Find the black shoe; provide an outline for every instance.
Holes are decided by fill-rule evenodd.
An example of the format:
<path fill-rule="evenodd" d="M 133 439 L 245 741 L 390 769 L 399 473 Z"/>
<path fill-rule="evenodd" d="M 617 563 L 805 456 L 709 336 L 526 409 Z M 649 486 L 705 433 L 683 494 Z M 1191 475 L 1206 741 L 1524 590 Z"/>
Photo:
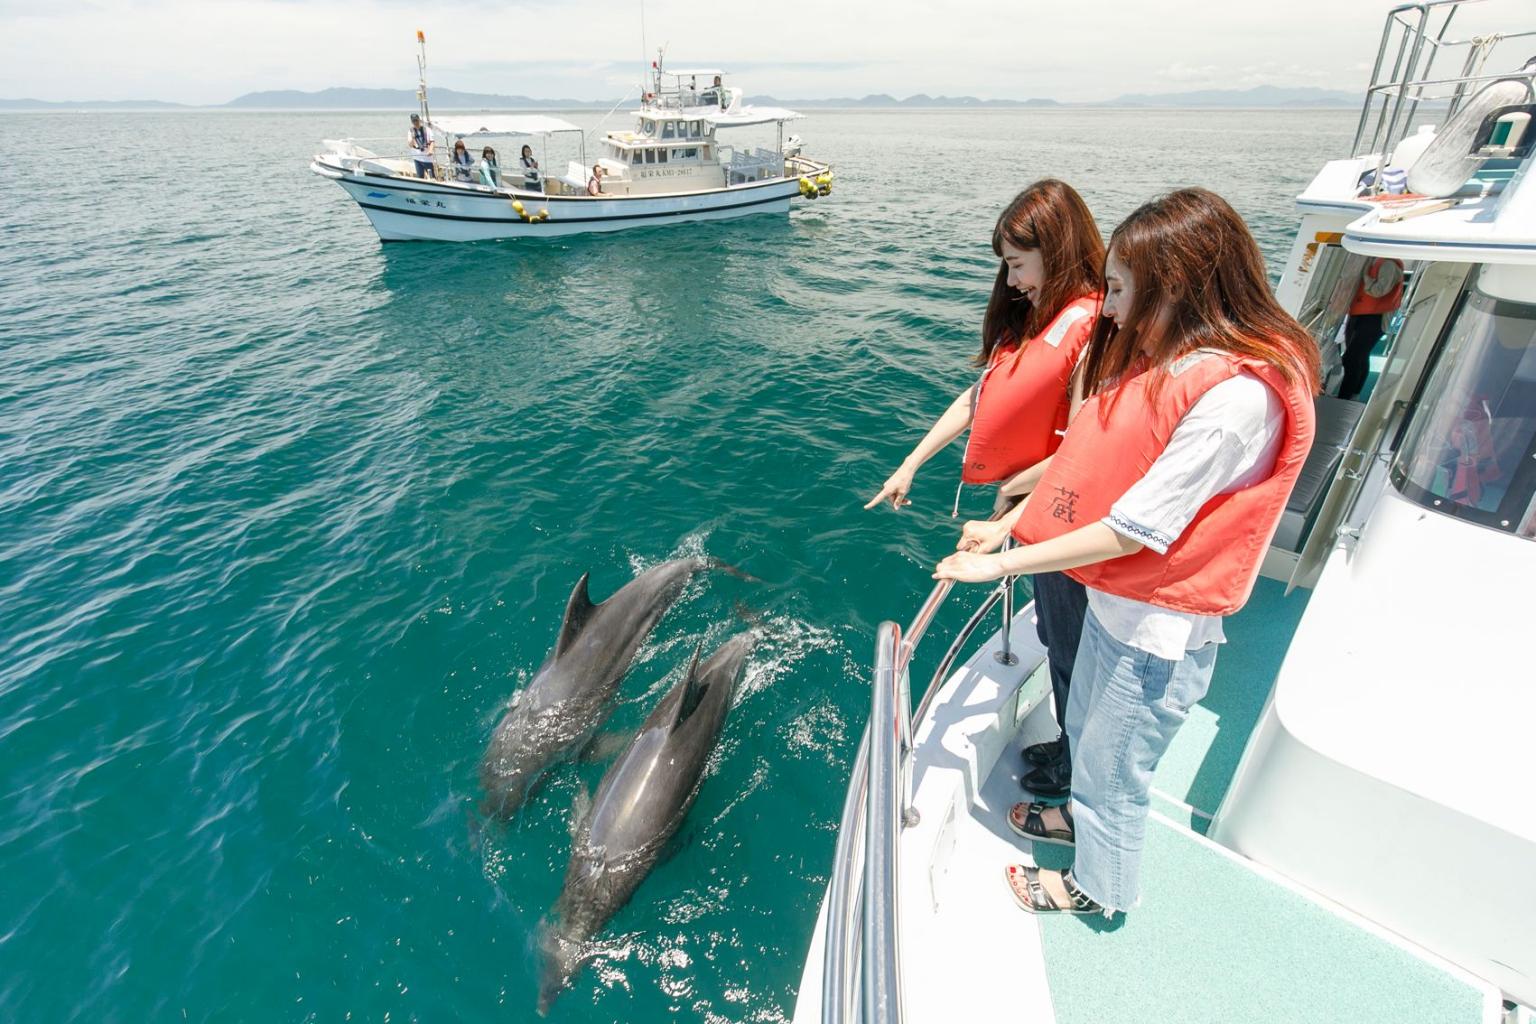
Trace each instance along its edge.
<path fill-rule="evenodd" d="M 1023 749 L 1022 755 L 1026 763 L 1036 768 L 1054 763 L 1060 759 L 1062 751 L 1062 737 L 1050 741 L 1031 745 Z"/>
<path fill-rule="evenodd" d="M 1057 763 L 1038 767 L 1025 774 L 1021 780 L 1022 789 L 1041 797 L 1064 797 L 1070 793 L 1071 783 L 1071 769 L 1069 763 Z"/>

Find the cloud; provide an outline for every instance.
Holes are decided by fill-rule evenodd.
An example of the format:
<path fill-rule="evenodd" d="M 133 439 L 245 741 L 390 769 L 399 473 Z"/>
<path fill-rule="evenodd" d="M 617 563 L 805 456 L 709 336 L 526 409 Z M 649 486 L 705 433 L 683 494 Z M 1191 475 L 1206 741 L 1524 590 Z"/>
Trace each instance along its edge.
<path fill-rule="evenodd" d="M 1217 78 L 1221 73 L 1221 68 L 1215 65 L 1192 66 L 1181 62 L 1176 62 L 1158 71 L 1158 77 L 1172 82 L 1184 82 L 1205 81 Z"/>
<path fill-rule="evenodd" d="M 248 91 L 349 85 L 404 88 L 416 82 L 414 30 L 426 30 L 430 53 L 429 83 L 480 92 L 597 99 L 635 88 L 658 45 L 667 45 L 670 61 L 725 66 L 748 92 L 807 98 L 878 93 L 1087 100 L 1179 87 L 1310 84 L 1358 89 L 1379 40 L 1381 12 L 1337 0 L 1291 0 L 1286 19 L 1275 21 L 1272 7 L 1193 0 L 1104 0 L 1096 4 L 1036 5 L 1010 0 L 947 0 L 937 11 L 929 0 L 841 0 L 814 8 L 814 28 L 777 5 L 745 5 L 701 18 L 696 0 L 646 0 L 644 36 L 635 0 L 433 0 L 224 0 L 0 0 L 0 96 L 52 99 L 161 99 L 216 104 Z M 1470 7 L 1458 20 L 1458 31 L 1477 35 L 1511 27 Z"/>

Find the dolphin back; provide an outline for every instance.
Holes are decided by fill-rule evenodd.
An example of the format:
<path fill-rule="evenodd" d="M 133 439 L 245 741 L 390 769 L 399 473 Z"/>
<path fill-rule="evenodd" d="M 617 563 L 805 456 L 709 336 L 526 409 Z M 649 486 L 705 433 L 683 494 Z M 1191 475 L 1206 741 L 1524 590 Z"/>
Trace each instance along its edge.
<path fill-rule="evenodd" d="M 696 654 L 686 672 L 655 707 L 625 751 L 604 774 L 589 812 L 579 827 L 556 911 L 560 923 L 554 943 L 546 946 L 545 981 L 541 988 L 541 1006 L 567 984 L 580 962 L 578 951 L 629 899 L 658 860 L 667 840 L 677 832 L 698 792 L 705 768 L 719 737 L 754 642 L 752 633 L 732 637 L 704 662 Z"/>
<path fill-rule="evenodd" d="M 509 817 L 522 803 L 547 766 L 575 752 L 606 721 L 612 700 L 642 643 L 682 592 L 692 575 L 707 565 L 702 558 L 685 558 L 662 563 L 638 575 L 601 603 L 593 604 L 589 591 L 589 573 L 579 579 L 568 601 L 554 647 L 538 672 L 497 725 L 481 763 L 480 774 L 486 797 L 481 809 L 494 816 Z"/>

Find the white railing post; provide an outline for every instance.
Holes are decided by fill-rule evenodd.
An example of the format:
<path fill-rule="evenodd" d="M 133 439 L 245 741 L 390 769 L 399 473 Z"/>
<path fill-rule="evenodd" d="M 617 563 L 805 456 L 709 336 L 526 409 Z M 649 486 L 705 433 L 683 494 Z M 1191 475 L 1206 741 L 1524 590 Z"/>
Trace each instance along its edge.
<path fill-rule="evenodd" d="M 867 725 L 855 759 L 842 815 L 828 894 L 822 981 L 822 1024 L 853 1024 L 858 1018 L 860 948 L 862 944 L 863 875 L 865 847 L 865 790 L 868 778 L 869 730 Z"/>
<path fill-rule="evenodd" d="M 894 622 L 884 622 L 877 635 L 871 718 L 868 729 L 869 782 L 867 786 L 862 959 L 863 1021 L 867 1024 L 899 1024 L 902 1018 L 898 902 L 897 898 L 899 837 L 902 826 L 904 800 L 901 767 L 905 729 L 903 723 L 911 710 L 899 708 L 900 678 L 907 668 L 902 649 L 900 628 Z"/>

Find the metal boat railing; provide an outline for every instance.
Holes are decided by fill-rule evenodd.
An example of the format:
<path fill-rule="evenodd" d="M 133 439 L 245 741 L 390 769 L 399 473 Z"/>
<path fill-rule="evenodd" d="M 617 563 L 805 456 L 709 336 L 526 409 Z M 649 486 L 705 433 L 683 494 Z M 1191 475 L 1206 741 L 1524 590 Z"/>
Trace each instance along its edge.
<path fill-rule="evenodd" d="M 842 815 L 828 896 L 822 983 L 822 1024 L 898 1024 L 903 1018 L 899 929 L 898 854 L 901 829 L 918 823 L 908 790 L 913 721 L 909 672 L 912 656 L 952 588 L 952 581 L 942 581 L 935 586 L 904 633 L 896 622 L 884 621 L 877 631 L 870 718 L 854 762 Z M 1012 665 L 1018 660 L 1008 649 L 1007 628 L 1012 615 L 1012 576 L 992 590 L 952 641 L 921 698 L 915 721 L 921 721 L 961 650 L 980 623 L 1000 601 L 1005 607 L 1003 646 L 998 659 Z"/>
<path fill-rule="evenodd" d="M 1480 0 L 1429 0 L 1398 5 L 1388 12 L 1350 152 L 1352 156 L 1378 155 L 1378 169 L 1375 188 L 1379 192 L 1386 160 L 1409 131 L 1421 103 L 1446 103 L 1445 118 L 1452 117 L 1471 87 L 1506 78 L 1532 78 L 1526 70 L 1484 75 L 1483 68 L 1496 46 L 1508 40 L 1536 36 L 1536 30 L 1492 34 L 1447 40 L 1446 35 L 1460 7 Z M 1433 78 L 1434 67 L 1442 52 L 1465 51 L 1460 72 L 1449 77 Z M 1391 53 L 1391 70 L 1382 73 Z"/>

